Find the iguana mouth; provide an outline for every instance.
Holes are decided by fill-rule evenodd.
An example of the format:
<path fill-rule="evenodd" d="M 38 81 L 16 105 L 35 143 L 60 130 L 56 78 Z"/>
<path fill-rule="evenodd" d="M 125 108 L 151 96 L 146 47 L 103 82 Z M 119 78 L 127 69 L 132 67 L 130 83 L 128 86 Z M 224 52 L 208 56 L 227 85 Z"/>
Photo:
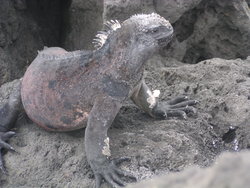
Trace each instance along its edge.
<path fill-rule="evenodd" d="M 162 37 L 157 39 L 158 41 L 158 45 L 162 47 L 163 47 L 167 46 L 169 42 L 170 42 L 173 37 L 173 33 L 170 34 L 166 36 L 166 35 Z"/>

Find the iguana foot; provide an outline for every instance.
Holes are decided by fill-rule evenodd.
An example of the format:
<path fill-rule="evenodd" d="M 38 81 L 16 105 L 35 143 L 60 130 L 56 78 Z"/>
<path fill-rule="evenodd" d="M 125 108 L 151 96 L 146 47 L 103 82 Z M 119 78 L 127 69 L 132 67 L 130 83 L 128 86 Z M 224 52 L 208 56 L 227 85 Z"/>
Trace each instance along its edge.
<path fill-rule="evenodd" d="M 113 187 L 123 187 L 127 184 L 119 177 L 121 176 L 125 176 L 136 180 L 136 179 L 133 175 L 128 172 L 122 170 L 117 167 L 120 163 L 130 160 L 129 158 L 119 158 L 121 159 L 109 160 L 104 160 L 106 161 L 91 163 L 90 161 L 90 164 L 94 172 L 95 180 L 95 188 L 100 188 L 102 181 L 103 180 L 104 180 Z"/>
<path fill-rule="evenodd" d="M 187 114 L 191 112 L 191 113 L 195 113 L 198 111 L 193 106 L 199 103 L 198 102 L 197 100 L 188 100 L 190 99 L 186 96 L 180 96 L 182 97 L 177 97 L 173 99 L 166 102 L 160 102 L 153 108 L 152 113 L 153 116 L 158 118 L 165 119 L 168 117 L 180 117 L 184 119 L 188 118 L 187 117 Z"/>
<path fill-rule="evenodd" d="M 15 133 L 16 132 L 10 131 L 6 132 L 0 132 L 0 171 L 1 171 L 5 174 L 7 173 L 5 168 L 3 164 L 3 149 L 6 149 L 10 151 L 15 151 L 15 149 L 5 141 L 9 140 L 13 135 L 14 137 Z"/>

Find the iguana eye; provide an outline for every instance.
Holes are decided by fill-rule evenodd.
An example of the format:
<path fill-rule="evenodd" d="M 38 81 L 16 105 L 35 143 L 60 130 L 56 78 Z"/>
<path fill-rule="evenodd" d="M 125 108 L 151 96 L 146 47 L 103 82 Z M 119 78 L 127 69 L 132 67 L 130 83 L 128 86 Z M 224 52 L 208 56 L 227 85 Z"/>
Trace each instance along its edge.
<path fill-rule="evenodd" d="M 159 28 L 154 28 L 150 31 L 153 33 L 157 33 L 159 30 Z"/>

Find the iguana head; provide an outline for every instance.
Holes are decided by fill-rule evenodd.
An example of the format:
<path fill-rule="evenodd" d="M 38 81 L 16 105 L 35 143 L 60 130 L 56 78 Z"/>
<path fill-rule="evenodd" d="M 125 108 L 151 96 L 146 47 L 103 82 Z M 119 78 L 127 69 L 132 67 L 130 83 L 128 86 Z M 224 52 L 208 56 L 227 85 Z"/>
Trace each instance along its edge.
<path fill-rule="evenodd" d="M 100 32 L 95 36 L 97 37 L 94 41 L 98 49 L 102 48 L 106 43 L 113 42 L 117 44 L 120 44 L 118 48 L 126 47 L 131 44 L 137 45 L 142 48 L 145 47 L 148 49 L 156 49 L 159 47 L 164 47 L 169 43 L 172 38 L 173 34 L 173 28 L 168 20 L 155 13 L 151 14 L 140 14 L 134 15 L 125 21 L 121 24 L 117 21 L 112 20 L 106 23 L 106 28 L 104 31 Z"/>
<path fill-rule="evenodd" d="M 155 13 L 151 13 L 153 14 L 140 14 L 132 16 L 131 18 L 127 20 L 123 23 L 124 27 L 132 27 L 133 32 L 136 40 L 139 40 L 146 45 L 152 45 L 155 47 L 160 46 L 158 47 L 163 47 L 167 45 L 171 40 L 173 36 L 173 28 L 169 21 L 159 15 Z"/>

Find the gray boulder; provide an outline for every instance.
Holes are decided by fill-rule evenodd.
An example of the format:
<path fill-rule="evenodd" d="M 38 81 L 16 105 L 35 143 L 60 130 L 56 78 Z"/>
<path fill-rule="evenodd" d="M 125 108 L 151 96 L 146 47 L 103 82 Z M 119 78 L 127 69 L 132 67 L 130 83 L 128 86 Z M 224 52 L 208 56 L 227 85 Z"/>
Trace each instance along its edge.
<path fill-rule="evenodd" d="M 129 188 L 153 188 L 151 187 L 158 188 L 183 188 L 181 187 L 190 188 L 212 188 L 210 187 L 217 188 L 248 188 L 250 183 L 250 177 L 249 173 L 250 163 L 250 151 L 243 151 L 238 153 L 223 153 L 215 162 L 212 166 L 208 168 L 202 169 L 198 167 L 190 167 L 181 172 L 175 173 L 170 173 L 166 175 L 160 177 L 156 177 L 150 180 L 145 181 L 134 185 L 126 186 Z"/>

